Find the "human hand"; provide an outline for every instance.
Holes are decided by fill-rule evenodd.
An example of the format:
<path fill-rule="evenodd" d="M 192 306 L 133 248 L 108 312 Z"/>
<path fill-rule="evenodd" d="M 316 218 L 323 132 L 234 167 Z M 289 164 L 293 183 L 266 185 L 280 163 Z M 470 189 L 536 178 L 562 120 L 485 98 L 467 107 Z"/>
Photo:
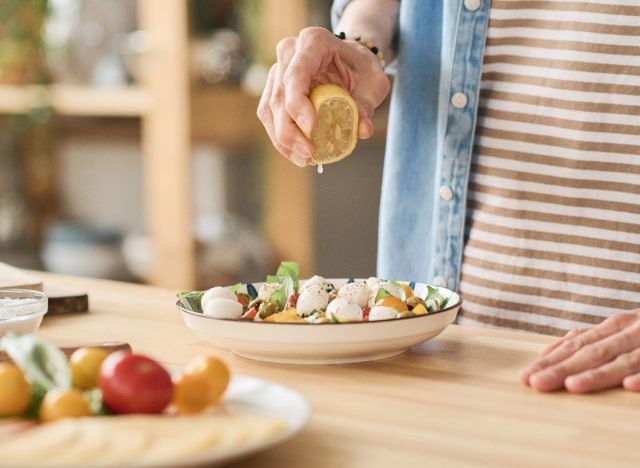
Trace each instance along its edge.
<path fill-rule="evenodd" d="M 573 393 L 587 393 L 620 386 L 631 391 L 640 391 L 640 309 L 630 312 L 618 314 L 608 318 L 598 325 L 591 328 L 570 331 L 565 337 L 553 343 L 541 352 L 540 358 L 520 371 L 520 377 L 524 383 L 540 391 L 552 391 L 564 388 Z"/>
<path fill-rule="evenodd" d="M 342 87 L 349 92 L 358 106 L 359 116 L 359 138 L 369 138 L 373 132 L 372 118 L 374 110 L 385 98 L 390 88 L 390 83 L 376 57 L 369 49 L 355 41 L 341 40 L 324 28 L 310 27 L 301 31 L 298 37 L 291 37 L 281 40 L 277 46 L 277 62 L 271 67 L 258 109 L 257 114 L 277 150 L 300 167 L 306 166 L 313 152 L 313 144 L 304 135 L 301 130 L 309 134 L 315 126 L 316 120 L 315 111 L 308 97 L 310 90 L 318 84 L 332 83 Z"/>

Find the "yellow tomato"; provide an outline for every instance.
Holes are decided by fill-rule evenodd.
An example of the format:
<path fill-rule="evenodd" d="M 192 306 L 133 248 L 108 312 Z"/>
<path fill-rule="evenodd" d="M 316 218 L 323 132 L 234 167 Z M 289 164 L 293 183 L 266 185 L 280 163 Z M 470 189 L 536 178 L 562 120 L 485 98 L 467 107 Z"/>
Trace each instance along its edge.
<path fill-rule="evenodd" d="M 428 313 L 427 309 L 421 304 L 419 304 L 413 308 L 412 311 L 417 315 L 423 315 Z"/>
<path fill-rule="evenodd" d="M 49 422 L 63 418 L 83 417 L 93 415 L 87 402 L 80 391 L 76 389 L 70 389 L 54 388 L 46 393 L 39 410 L 40 420 L 44 422 Z"/>
<path fill-rule="evenodd" d="M 400 313 L 408 310 L 408 308 L 404 301 L 394 296 L 388 296 L 381 299 L 376 303 L 376 306 L 382 306 L 392 308 L 396 310 L 396 311 Z"/>
<path fill-rule="evenodd" d="M 211 404 L 211 394 L 215 391 L 212 380 L 203 374 L 192 374 L 184 373 L 174 379 L 174 390 L 172 404 L 177 408 L 180 413 L 191 414 L 202 412 L 205 408 Z"/>
<path fill-rule="evenodd" d="M 275 323 L 301 323 L 306 321 L 298 315 L 295 308 L 290 308 L 278 314 L 273 314 L 279 316 L 275 318 Z"/>
<path fill-rule="evenodd" d="M 200 375 L 205 377 L 211 381 L 211 391 L 209 395 L 211 404 L 216 404 L 228 386 L 230 379 L 230 371 L 226 364 L 218 358 L 210 355 L 203 355 L 197 357 L 185 367 L 185 374 L 196 375 Z"/>
<path fill-rule="evenodd" d="M 72 377 L 72 382 L 74 386 L 83 389 L 90 389 L 98 386 L 98 379 L 100 368 L 104 360 L 109 354 L 107 350 L 96 348 L 86 347 L 77 349 L 70 357 L 69 363 Z"/>
<path fill-rule="evenodd" d="M 401 283 L 401 285 L 405 292 L 405 298 L 409 298 L 413 296 L 414 294 L 413 289 L 407 284 Z"/>
<path fill-rule="evenodd" d="M 0 416 L 16 416 L 25 412 L 28 408 L 31 402 L 31 386 L 25 378 L 21 370 L 13 364 L 3 363 L 0 366 Z"/>

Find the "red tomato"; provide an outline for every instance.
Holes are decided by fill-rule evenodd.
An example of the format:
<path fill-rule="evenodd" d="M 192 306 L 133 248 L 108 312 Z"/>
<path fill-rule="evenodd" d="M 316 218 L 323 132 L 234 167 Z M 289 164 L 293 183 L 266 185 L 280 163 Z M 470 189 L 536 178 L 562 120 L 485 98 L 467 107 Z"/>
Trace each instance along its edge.
<path fill-rule="evenodd" d="M 298 299 L 300 295 L 299 293 L 295 293 L 290 296 L 288 301 L 287 308 L 296 308 Z"/>
<path fill-rule="evenodd" d="M 366 308 L 362 308 L 363 317 L 363 321 L 367 321 L 369 320 L 370 308 L 368 307 L 364 307 Z"/>
<path fill-rule="evenodd" d="M 167 371 L 156 361 L 145 356 L 118 350 L 107 357 L 100 368 L 99 381 L 99 386 L 102 392 L 104 404 L 113 412 L 119 414 L 137 413 L 154 414 L 161 413 L 171 401 L 174 389 L 171 377 Z"/>
<path fill-rule="evenodd" d="M 250 309 L 241 316 L 241 319 L 252 320 L 254 319 L 257 314 L 257 309 L 254 307 Z"/>

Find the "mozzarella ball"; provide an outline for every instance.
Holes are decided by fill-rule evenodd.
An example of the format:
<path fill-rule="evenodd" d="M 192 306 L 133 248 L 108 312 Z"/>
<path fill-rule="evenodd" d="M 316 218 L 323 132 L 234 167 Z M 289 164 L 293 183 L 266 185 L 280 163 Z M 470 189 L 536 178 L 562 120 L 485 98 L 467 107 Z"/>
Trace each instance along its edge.
<path fill-rule="evenodd" d="M 230 290 L 224 287 L 217 286 L 210 289 L 206 291 L 203 295 L 201 299 L 201 306 L 203 310 L 204 310 L 208 301 L 215 298 L 237 301 L 237 296 Z"/>
<path fill-rule="evenodd" d="M 367 285 L 370 289 L 376 284 L 382 281 L 382 280 L 376 277 L 370 277 L 366 280 L 365 281 Z"/>
<path fill-rule="evenodd" d="M 369 321 L 375 321 L 393 319 L 397 318 L 398 312 L 394 309 L 389 307 L 381 306 L 375 306 L 370 309 L 369 317 Z"/>
<path fill-rule="evenodd" d="M 368 306 L 373 307 L 376 302 L 375 298 L 376 298 L 379 289 L 384 289 L 390 294 L 403 300 L 405 295 L 404 289 L 386 281 L 381 281 L 374 284 L 371 288 L 368 301 Z"/>
<path fill-rule="evenodd" d="M 309 315 L 316 311 L 322 311 L 326 309 L 329 299 L 329 294 L 326 290 L 326 288 L 319 284 L 315 284 L 301 291 L 297 303 L 296 308 L 298 315 L 304 317 Z"/>
<path fill-rule="evenodd" d="M 332 292 L 335 288 L 333 284 L 328 281 L 323 277 L 318 275 L 315 275 L 304 282 L 300 289 L 301 294 L 308 288 L 316 286 L 320 286 L 328 292 Z"/>
<path fill-rule="evenodd" d="M 272 294 L 278 290 L 282 285 L 279 283 L 263 283 L 260 288 L 258 292 L 258 299 L 261 299 L 265 301 L 268 301 Z"/>
<path fill-rule="evenodd" d="M 236 320 L 240 318 L 243 311 L 243 307 L 237 300 L 233 300 L 221 298 L 212 298 L 206 302 L 205 308 L 203 310 L 203 314 L 206 316 L 221 319 L 227 319 Z"/>
<path fill-rule="evenodd" d="M 370 290 L 366 283 L 362 281 L 357 281 L 355 282 L 346 284 L 342 286 L 338 292 L 338 298 L 343 297 L 347 299 L 351 302 L 361 307 L 367 307 Z"/>
<path fill-rule="evenodd" d="M 345 298 L 337 298 L 330 302 L 327 307 L 326 314 L 327 318 L 331 319 L 333 317 L 340 322 L 347 322 L 362 321 L 363 316 L 361 307 Z"/>

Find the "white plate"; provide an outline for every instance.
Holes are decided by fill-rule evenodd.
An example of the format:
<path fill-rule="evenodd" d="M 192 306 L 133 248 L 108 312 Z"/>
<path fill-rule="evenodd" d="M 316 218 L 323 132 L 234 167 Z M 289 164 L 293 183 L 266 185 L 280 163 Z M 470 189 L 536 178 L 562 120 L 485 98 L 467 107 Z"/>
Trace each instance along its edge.
<path fill-rule="evenodd" d="M 311 408 L 307 400 L 297 392 L 287 387 L 272 382 L 250 377 L 237 375 L 233 377 L 229 387 L 225 394 L 224 404 L 221 409 L 222 413 L 232 415 L 246 415 L 270 417 L 285 421 L 286 429 L 271 439 L 222 451 L 214 447 L 210 452 L 204 452 L 195 457 L 180 460 L 179 466 L 196 466 L 226 463 L 231 460 L 254 453 L 284 442 L 303 428 L 309 420 L 311 413 Z M 176 460 L 168 460 L 166 464 L 153 466 L 176 467 Z"/>
<path fill-rule="evenodd" d="M 238 356 L 261 361 L 292 364 L 334 364 L 360 362 L 391 357 L 405 352 L 412 346 L 435 337 L 455 320 L 462 301 L 460 294 L 448 289 L 431 285 L 440 291 L 449 301 L 446 308 L 433 314 L 384 321 L 328 324 L 279 323 L 216 319 L 186 309 L 177 303 L 186 326 L 216 345 L 229 349 Z M 328 279 L 338 288 L 348 281 L 347 279 Z M 426 289 L 427 284 L 415 283 L 416 292 Z M 255 283 L 258 290 L 262 283 Z"/>

